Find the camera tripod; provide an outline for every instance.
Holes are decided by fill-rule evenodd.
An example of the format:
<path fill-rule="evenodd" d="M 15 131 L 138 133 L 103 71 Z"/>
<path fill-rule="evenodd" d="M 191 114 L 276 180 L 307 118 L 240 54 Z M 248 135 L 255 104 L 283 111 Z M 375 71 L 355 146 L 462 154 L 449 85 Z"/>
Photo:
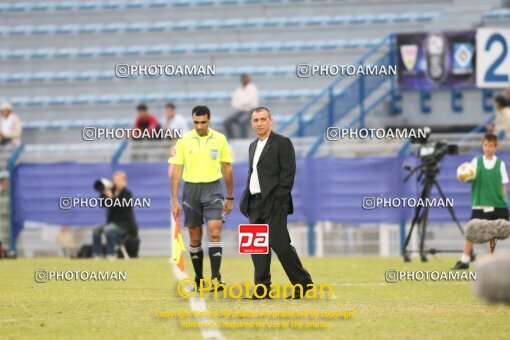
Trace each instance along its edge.
<path fill-rule="evenodd" d="M 455 250 L 438 250 L 433 248 L 425 250 L 425 239 L 428 220 L 428 216 L 430 207 L 427 205 L 423 206 L 419 204 L 415 209 L 410 229 L 407 235 L 403 248 L 403 256 L 405 262 L 410 262 L 410 252 L 419 252 L 422 263 L 427 261 L 426 254 L 435 254 L 439 252 L 460 252 Z M 421 170 L 417 180 L 420 180 L 424 175 L 423 184 L 423 188 L 420 195 L 421 202 L 426 202 L 430 197 L 433 186 L 436 187 L 442 199 L 446 201 L 446 197 L 439 184 L 436 179 L 436 177 L 439 172 L 439 168 L 437 164 L 423 164 L 411 170 L 407 167 L 405 168 L 411 171 L 408 176 L 404 179 L 405 183 L 417 170 Z M 419 250 L 406 250 L 415 226 L 418 226 L 419 244 Z M 457 225 L 462 235 L 464 235 L 463 229 L 455 214 L 452 206 L 446 205 L 452 219 Z"/>

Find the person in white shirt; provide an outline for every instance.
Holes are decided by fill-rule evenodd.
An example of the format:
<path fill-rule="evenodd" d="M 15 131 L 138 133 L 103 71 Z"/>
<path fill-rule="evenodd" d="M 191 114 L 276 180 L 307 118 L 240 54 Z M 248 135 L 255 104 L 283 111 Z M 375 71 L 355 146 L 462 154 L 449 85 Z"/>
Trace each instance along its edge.
<path fill-rule="evenodd" d="M 250 76 L 247 74 L 242 74 L 241 79 L 241 86 L 235 90 L 232 98 L 231 105 L 236 113 L 226 119 L 224 123 L 225 132 L 228 138 L 247 138 L 248 134 L 247 126 L 251 118 L 251 113 L 253 109 L 259 106 L 258 88 L 251 82 Z M 235 134 L 236 127 L 238 128 L 239 134 Z"/>
<path fill-rule="evenodd" d="M 167 103 L 166 106 L 166 111 L 162 121 L 161 125 L 163 129 L 181 129 L 182 134 L 187 133 L 190 129 L 189 125 L 186 120 L 182 115 L 176 113 L 176 106 L 172 103 Z"/>
<path fill-rule="evenodd" d="M 0 110 L 2 115 L 0 118 L 0 145 L 5 145 L 11 143 L 18 145 L 21 141 L 22 126 L 20 118 L 16 114 L 12 112 L 12 105 L 9 103 L 2 103 L 0 106 Z"/>

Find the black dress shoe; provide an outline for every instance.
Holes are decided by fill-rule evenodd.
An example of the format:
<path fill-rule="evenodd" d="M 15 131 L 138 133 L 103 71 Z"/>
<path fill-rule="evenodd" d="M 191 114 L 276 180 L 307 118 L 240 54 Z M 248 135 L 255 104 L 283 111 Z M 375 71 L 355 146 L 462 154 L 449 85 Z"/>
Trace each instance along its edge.
<path fill-rule="evenodd" d="M 272 299 L 269 295 L 270 294 L 267 294 L 263 297 L 258 297 L 254 295 L 251 298 L 251 300 L 257 300 Z"/>
<path fill-rule="evenodd" d="M 307 283 L 306 285 L 302 285 L 303 287 L 303 292 L 301 297 L 300 293 L 301 291 L 300 289 L 294 290 L 294 294 L 287 296 L 287 299 L 300 299 L 304 297 L 305 297 L 307 291 L 311 289 L 310 286 L 309 288 Z M 311 284 L 313 283 L 308 283 Z"/>

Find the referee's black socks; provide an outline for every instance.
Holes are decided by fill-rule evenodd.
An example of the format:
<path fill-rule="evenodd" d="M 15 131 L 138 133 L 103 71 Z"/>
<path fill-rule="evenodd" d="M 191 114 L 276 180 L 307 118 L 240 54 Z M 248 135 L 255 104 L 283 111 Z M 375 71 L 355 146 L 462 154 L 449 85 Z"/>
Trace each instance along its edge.
<path fill-rule="evenodd" d="M 203 278 L 203 262 L 204 254 L 201 245 L 194 247 L 190 245 L 190 254 L 192 262 L 196 276 L 195 279 L 198 280 L 202 278 Z"/>
<path fill-rule="evenodd" d="M 210 256 L 212 278 L 217 278 L 219 282 L 220 280 L 221 282 L 220 265 L 221 267 L 222 253 L 222 242 L 210 242 L 209 245 L 209 258 Z"/>

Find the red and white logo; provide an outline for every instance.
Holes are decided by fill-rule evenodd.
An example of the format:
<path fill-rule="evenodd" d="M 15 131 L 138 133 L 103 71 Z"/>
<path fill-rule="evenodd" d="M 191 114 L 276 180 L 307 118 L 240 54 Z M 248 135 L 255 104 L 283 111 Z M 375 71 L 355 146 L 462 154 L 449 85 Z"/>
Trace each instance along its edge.
<path fill-rule="evenodd" d="M 269 224 L 239 224 L 239 254 L 268 254 L 269 250 Z"/>

